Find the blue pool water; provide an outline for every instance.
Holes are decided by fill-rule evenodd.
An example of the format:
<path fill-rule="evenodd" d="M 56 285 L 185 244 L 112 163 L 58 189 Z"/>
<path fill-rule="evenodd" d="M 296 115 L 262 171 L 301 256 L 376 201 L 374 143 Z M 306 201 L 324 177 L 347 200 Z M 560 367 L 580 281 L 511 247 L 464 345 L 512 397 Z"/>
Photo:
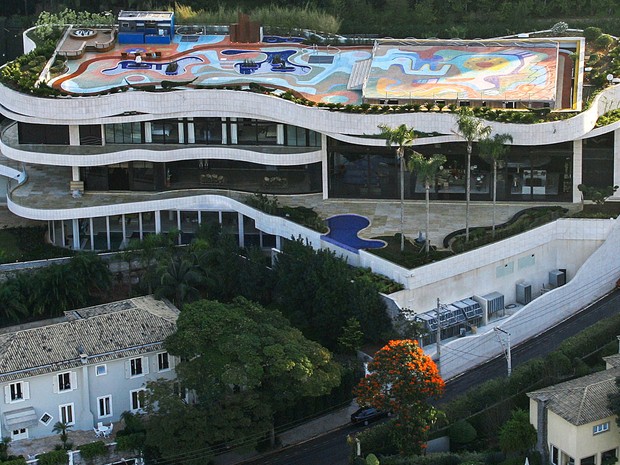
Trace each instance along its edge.
<path fill-rule="evenodd" d="M 370 221 L 366 217 L 353 214 L 343 214 L 334 216 L 326 220 L 329 228 L 329 232 L 321 237 L 324 241 L 330 242 L 352 252 L 358 253 L 360 249 L 377 248 L 381 248 L 385 246 L 385 242 L 378 240 L 367 240 L 358 237 L 358 233 L 369 225 Z"/>

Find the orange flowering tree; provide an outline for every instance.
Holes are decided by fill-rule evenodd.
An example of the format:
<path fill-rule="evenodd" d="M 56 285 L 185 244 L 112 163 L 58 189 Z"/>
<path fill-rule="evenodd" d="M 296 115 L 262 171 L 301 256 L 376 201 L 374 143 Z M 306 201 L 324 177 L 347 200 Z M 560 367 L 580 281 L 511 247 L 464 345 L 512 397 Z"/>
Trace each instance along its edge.
<path fill-rule="evenodd" d="M 443 393 L 444 383 L 433 360 L 423 352 L 415 340 L 393 340 L 377 352 L 368 367 L 370 374 L 361 380 L 354 392 L 360 405 L 374 407 L 381 410 L 393 412 L 397 417 L 394 423 L 394 437 L 402 455 L 419 454 L 423 450 L 429 429 L 435 418 L 436 410 L 428 403 L 429 399 L 438 397 Z"/>

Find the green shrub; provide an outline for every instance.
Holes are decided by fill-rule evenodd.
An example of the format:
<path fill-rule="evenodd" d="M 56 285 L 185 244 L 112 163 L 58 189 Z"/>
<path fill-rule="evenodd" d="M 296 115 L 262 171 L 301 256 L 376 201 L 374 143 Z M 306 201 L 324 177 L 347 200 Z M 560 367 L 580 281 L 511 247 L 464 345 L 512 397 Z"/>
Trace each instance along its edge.
<path fill-rule="evenodd" d="M 465 445 L 470 443 L 476 439 L 477 435 L 477 431 L 470 423 L 465 420 L 460 420 L 450 426 L 449 431 L 450 443 L 457 447 Z"/>
<path fill-rule="evenodd" d="M 398 454 L 398 447 L 392 435 L 392 421 L 379 424 L 356 435 L 356 437 L 360 442 L 362 451 L 371 452 L 375 454 L 390 455 Z M 355 450 L 355 441 L 351 444 L 353 452 Z M 387 463 L 384 457 L 382 464 Z"/>
<path fill-rule="evenodd" d="M 602 32 L 601 28 L 595 27 L 588 27 L 583 32 L 584 36 L 587 41 L 594 41 L 599 37 L 601 36 Z"/>
<path fill-rule="evenodd" d="M 2 465 L 26 465 L 26 460 L 24 457 L 20 456 L 20 457 L 12 459 L 7 460 L 2 462 Z"/>
<path fill-rule="evenodd" d="M 84 459 L 88 460 L 94 458 L 98 456 L 106 455 L 108 451 L 106 446 L 103 441 L 96 441 L 96 442 L 85 444 L 79 446 L 80 456 Z"/>
<path fill-rule="evenodd" d="M 59 465 L 68 464 L 69 458 L 66 450 L 56 450 L 41 454 L 37 456 L 38 461 L 38 465 Z"/>

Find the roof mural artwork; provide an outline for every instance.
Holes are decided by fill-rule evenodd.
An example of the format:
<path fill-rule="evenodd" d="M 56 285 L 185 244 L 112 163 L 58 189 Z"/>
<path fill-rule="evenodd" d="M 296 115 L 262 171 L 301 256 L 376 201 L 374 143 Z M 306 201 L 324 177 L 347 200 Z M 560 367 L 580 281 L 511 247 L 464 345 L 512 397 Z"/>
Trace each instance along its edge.
<path fill-rule="evenodd" d="M 69 60 L 67 72 L 49 82 L 53 87 L 72 94 L 89 95 L 129 85 L 158 85 L 164 80 L 182 83 L 190 82 L 194 85 L 215 87 L 229 85 L 255 83 L 288 89 L 298 92 L 308 99 L 316 102 L 352 104 L 361 103 L 362 93 L 347 88 L 351 72 L 355 63 L 371 58 L 371 49 L 355 47 L 340 50 L 333 47 L 314 47 L 296 43 L 231 45 L 227 36 L 193 35 L 177 35 L 170 45 L 153 44 L 127 45 L 117 45 L 113 50 L 103 53 L 87 52 L 81 60 Z"/>
<path fill-rule="evenodd" d="M 558 43 L 521 43 L 488 45 L 472 43 L 452 45 L 448 44 L 434 45 L 437 41 L 419 41 L 398 45 L 388 41 L 379 44 L 375 49 L 370 71 L 364 90 L 364 98 L 452 99 L 471 100 L 523 100 L 523 96 L 530 96 L 530 100 L 553 101 L 556 96 L 556 77 L 558 62 Z"/>

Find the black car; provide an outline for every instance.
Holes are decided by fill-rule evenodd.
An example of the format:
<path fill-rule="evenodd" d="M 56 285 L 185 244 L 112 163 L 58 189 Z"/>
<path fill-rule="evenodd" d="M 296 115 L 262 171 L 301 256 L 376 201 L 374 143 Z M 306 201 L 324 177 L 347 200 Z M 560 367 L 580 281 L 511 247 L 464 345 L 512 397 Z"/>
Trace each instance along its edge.
<path fill-rule="evenodd" d="M 367 426 L 371 422 L 373 422 L 385 417 L 388 416 L 388 412 L 382 411 L 377 409 L 373 407 L 367 407 L 359 409 L 351 415 L 351 422 L 355 424 L 362 423 Z"/>

